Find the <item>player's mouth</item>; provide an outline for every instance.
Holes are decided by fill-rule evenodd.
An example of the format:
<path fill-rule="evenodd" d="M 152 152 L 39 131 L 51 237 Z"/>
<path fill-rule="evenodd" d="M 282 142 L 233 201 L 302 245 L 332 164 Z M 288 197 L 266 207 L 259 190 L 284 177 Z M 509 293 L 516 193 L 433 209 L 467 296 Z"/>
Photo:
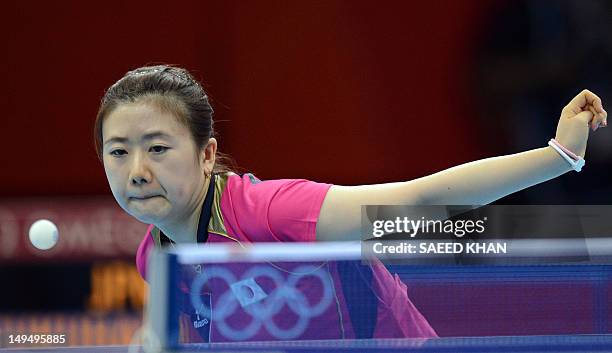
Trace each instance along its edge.
<path fill-rule="evenodd" d="M 133 196 L 129 197 L 129 200 L 133 200 L 140 201 L 146 200 L 158 197 L 160 197 L 160 195 L 152 195 L 148 196 Z"/>

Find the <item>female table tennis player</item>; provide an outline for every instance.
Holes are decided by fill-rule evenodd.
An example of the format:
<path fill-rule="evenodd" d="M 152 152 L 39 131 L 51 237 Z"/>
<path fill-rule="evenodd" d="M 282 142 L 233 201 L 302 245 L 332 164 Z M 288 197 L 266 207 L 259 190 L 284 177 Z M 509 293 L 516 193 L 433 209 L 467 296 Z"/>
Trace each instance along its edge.
<path fill-rule="evenodd" d="M 152 247 L 175 243 L 232 242 L 295 242 L 360 240 L 360 206 L 371 204 L 393 204 L 484 205 L 517 191 L 581 168 L 590 127 L 594 130 L 607 125 L 607 115 L 599 98 L 587 90 L 580 93 L 562 110 L 555 138 L 545 147 L 517 154 L 475 161 L 415 180 L 388 184 L 353 186 L 338 186 L 304 180 L 279 180 L 261 181 L 251 174 L 236 175 L 221 161 L 226 157 L 219 153 L 213 127 L 213 110 L 201 85 L 185 69 L 163 65 L 139 68 L 129 72 L 107 90 L 102 100 L 95 124 L 95 143 L 113 194 L 119 205 L 133 217 L 150 225 L 137 253 L 137 266 L 144 278 L 147 271 L 145 259 Z M 408 299 L 406 286 L 376 262 L 370 269 L 373 305 L 360 305 L 358 309 L 373 311 L 375 319 L 364 325 L 348 319 L 348 308 L 336 309 L 329 322 L 344 318 L 340 329 L 319 328 L 317 338 L 386 337 L 435 337 L 436 333 Z M 346 288 L 340 295 L 350 296 L 351 288 Z"/>

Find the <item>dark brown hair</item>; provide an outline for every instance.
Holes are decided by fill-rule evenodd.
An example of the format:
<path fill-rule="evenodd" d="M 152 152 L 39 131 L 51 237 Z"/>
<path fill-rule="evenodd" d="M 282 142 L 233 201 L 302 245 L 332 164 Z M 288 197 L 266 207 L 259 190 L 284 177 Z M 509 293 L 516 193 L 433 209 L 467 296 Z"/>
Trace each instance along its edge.
<path fill-rule="evenodd" d="M 94 142 L 98 157 L 102 160 L 102 128 L 105 118 L 120 105 L 146 99 L 158 105 L 161 109 L 173 113 L 189 130 L 198 150 L 204 148 L 208 142 L 209 138 L 215 137 L 213 116 L 214 112 L 209 100 L 208 96 L 202 87 L 186 69 L 165 65 L 146 66 L 128 72 L 118 81 L 109 88 L 102 99 L 97 115 L 94 128 Z M 234 164 L 231 158 L 217 151 L 213 172 L 219 173 L 233 171 Z"/>

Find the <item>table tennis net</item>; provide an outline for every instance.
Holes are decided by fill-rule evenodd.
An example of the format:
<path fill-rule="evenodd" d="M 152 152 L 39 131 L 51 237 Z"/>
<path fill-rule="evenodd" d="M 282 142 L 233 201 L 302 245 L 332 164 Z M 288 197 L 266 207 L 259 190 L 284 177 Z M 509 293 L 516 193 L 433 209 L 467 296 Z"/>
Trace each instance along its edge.
<path fill-rule="evenodd" d="M 150 260 L 149 271 L 150 292 L 145 324 L 157 345 L 170 348 L 205 343 L 358 339 L 407 337 L 424 338 L 436 337 L 594 334 L 611 333 L 612 267 L 607 264 L 571 261 L 528 265 L 497 264 L 388 264 L 376 258 L 363 258 L 360 243 L 327 243 L 295 244 L 264 244 L 245 247 L 230 245 L 187 246 L 157 250 Z"/>

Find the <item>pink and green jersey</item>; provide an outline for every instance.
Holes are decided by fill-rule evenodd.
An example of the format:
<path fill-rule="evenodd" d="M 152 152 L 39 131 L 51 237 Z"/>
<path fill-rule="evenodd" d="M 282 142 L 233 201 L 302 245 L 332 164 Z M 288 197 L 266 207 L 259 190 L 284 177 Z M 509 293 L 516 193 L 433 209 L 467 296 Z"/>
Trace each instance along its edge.
<path fill-rule="evenodd" d="M 210 190 L 214 190 L 209 220 L 207 242 L 231 242 L 242 243 L 265 242 L 312 242 L 316 240 L 316 226 L 322 203 L 331 185 L 298 179 L 288 179 L 261 181 L 252 175 L 221 174 L 216 176 Z M 438 337 L 433 329 L 409 299 L 407 288 L 397 275 L 392 275 L 380 261 L 373 261 L 367 266 L 325 265 L 332 279 L 336 304 L 330 306 L 313 327 L 305 332 L 301 339 L 377 338 L 394 337 Z M 151 224 L 137 251 L 136 261 L 139 272 L 145 279 L 147 272 L 146 256 L 154 246 L 162 246 L 165 236 Z M 347 286 L 346 278 L 360 278 L 369 282 L 359 288 Z M 213 321 L 211 341 L 220 341 L 220 335 L 216 334 Z M 274 339 L 263 332 L 253 339 L 260 340 Z M 364 297 L 363 292 L 369 299 L 355 304 L 351 298 Z M 194 337 L 184 337 L 186 342 Z"/>

